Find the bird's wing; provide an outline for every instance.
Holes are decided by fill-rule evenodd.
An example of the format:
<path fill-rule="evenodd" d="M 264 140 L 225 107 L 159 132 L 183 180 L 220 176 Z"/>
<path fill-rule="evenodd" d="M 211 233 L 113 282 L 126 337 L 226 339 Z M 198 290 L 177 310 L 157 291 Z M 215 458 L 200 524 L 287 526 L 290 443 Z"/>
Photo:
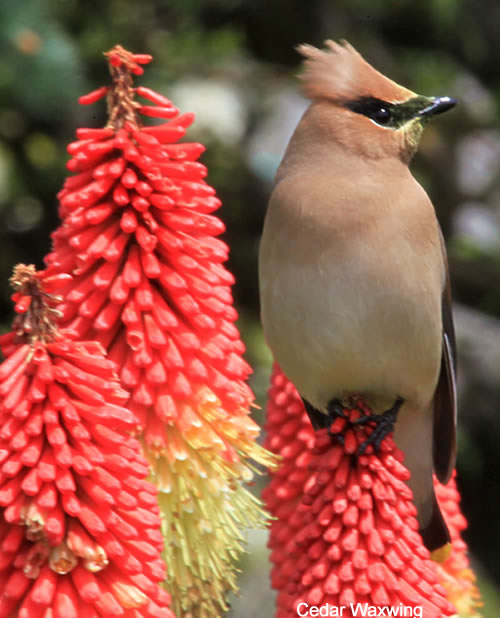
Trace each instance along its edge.
<path fill-rule="evenodd" d="M 433 401 L 434 414 L 433 429 L 433 457 L 435 473 L 439 481 L 444 484 L 448 482 L 455 466 L 456 450 L 457 399 L 456 394 L 456 344 L 451 306 L 452 308 L 451 292 L 446 252 L 443 238 L 440 232 L 440 237 L 446 270 L 446 280 L 442 298 L 442 322 L 443 326 L 442 339 L 442 356 L 440 373 Z"/>

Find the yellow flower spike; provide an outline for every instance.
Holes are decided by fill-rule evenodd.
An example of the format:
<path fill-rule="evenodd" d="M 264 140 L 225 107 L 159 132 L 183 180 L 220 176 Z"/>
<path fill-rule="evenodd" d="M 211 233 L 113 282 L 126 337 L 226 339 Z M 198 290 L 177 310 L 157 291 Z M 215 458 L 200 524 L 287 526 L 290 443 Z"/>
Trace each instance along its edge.
<path fill-rule="evenodd" d="M 266 516 L 259 501 L 243 485 L 251 481 L 257 471 L 251 460 L 265 466 L 273 467 L 276 459 L 252 440 L 257 426 L 247 417 L 234 423 L 221 406 L 220 401 L 207 389 L 203 389 L 202 396 L 193 398 L 198 405 L 186 403 L 179 407 L 193 419 L 199 419 L 199 426 L 182 434 L 176 424 L 165 427 L 165 446 L 162 453 L 144 446 L 152 471 L 152 480 L 160 490 L 159 501 L 165 540 L 165 561 L 169 566 L 166 588 L 172 595 L 173 609 L 179 617 L 210 618 L 222 615 L 227 609 L 226 597 L 228 592 L 237 590 L 237 570 L 235 563 L 244 551 L 244 528 L 262 528 L 266 523 Z"/>

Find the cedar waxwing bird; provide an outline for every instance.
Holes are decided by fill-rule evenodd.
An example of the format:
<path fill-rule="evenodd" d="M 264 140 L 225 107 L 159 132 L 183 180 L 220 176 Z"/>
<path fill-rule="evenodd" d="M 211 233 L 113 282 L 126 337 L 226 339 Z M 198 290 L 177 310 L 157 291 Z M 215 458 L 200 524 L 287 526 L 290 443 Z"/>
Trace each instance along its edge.
<path fill-rule="evenodd" d="M 446 253 L 438 221 L 429 197 L 407 168 L 428 118 L 452 108 L 457 102 L 448 97 L 422 97 L 388 79 L 369 65 L 350 44 L 326 41 L 326 51 L 302 44 L 298 49 L 305 58 L 303 76 L 304 92 L 312 101 L 294 132 L 278 170 L 265 221 L 259 257 L 259 272 L 262 320 L 266 338 L 278 364 L 300 393 L 314 428 L 328 427 L 342 411 L 341 404 L 354 395 L 362 397 L 375 413 L 368 422 L 376 424 L 369 440 L 377 450 L 384 435 L 393 429 L 396 444 L 404 452 L 424 544 L 431 550 L 445 545 L 450 539 L 434 495 L 432 470 L 443 484 L 449 479 L 455 464 L 456 391 L 455 386 L 455 344 Z"/>

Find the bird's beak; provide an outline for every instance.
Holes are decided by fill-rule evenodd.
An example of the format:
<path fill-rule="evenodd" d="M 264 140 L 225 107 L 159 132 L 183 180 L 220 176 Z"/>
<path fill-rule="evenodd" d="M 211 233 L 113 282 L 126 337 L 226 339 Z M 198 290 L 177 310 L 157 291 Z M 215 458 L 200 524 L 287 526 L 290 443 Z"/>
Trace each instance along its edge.
<path fill-rule="evenodd" d="M 453 108 L 458 102 L 458 101 L 450 97 L 445 96 L 443 97 L 437 97 L 429 98 L 429 104 L 422 109 L 418 112 L 418 117 L 425 119 L 431 116 L 443 113 Z"/>

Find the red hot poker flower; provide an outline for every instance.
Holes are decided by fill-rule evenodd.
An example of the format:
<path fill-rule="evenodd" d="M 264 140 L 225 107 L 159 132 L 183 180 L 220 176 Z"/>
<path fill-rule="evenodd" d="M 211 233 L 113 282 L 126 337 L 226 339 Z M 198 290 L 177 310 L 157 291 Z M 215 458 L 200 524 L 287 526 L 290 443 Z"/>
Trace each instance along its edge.
<path fill-rule="evenodd" d="M 18 265 L 12 279 L 18 316 L 14 323 L 14 331 L 0 337 L 0 344 L 5 357 L 0 370 L 0 617 L 36 618 L 123 617 L 175 618 L 168 608 L 170 596 L 157 585 L 166 577 L 161 555 L 163 547 L 155 487 L 145 480 L 148 470 L 140 445 L 129 433 L 138 424 L 133 414 L 121 406 L 127 396 L 118 383 L 113 363 L 106 359 L 99 343 L 70 341 L 57 333 L 50 304 L 58 299 L 50 293 L 64 282 L 64 277 L 45 278 L 31 266 Z"/>
<path fill-rule="evenodd" d="M 170 585 L 179 613 L 191 611 L 202 617 L 221 613 L 225 608 L 225 591 L 236 588 L 234 559 L 241 551 L 242 527 L 263 525 L 264 513 L 243 484 L 254 476 L 249 458 L 268 466 L 272 459 L 254 442 L 260 430 L 248 415 L 254 398 L 246 382 L 250 369 L 242 357 L 244 347 L 234 323 L 237 315 L 232 303 L 232 275 L 223 267 L 229 248 L 217 237 L 225 227 L 213 213 L 220 205 L 213 188 L 205 183 L 206 168 L 196 160 L 205 148 L 200 144 L 179 142 L 194 119 L 193 114 L 180 114 L 168 99 L 146 87 L 134 87 L 132 76 L 142 71 L 140 64 L 150 59 L 116 47 L 108 53 L 113 84 L 79 100 L 87 104 L 107 95 L 109 122 L 104 129 L 78 129 L 76 142 L 69 145 L 71 173 L 59 195 L 62 226 L 53 234 L 53 252 L 47 257 L 48 273 L 71 273 L 74 282 L 63 290 L 62 324 L 82 338 L 100 341 L 118 367 L 121 384 L 131 394 L 127 406 L 139 417 L 141 438 L 160 492 L 160 506 L 164 517 Z M 162 119 L 164 123 L 143 127 L 140 115 Z"/>
<path fill-rule="evenodd" d="M 268 408 L 267 445 L 283 458 L 282 468 L 277 471 L 265 495 L 269 511 L 278 519 L 272 522 L 270 544 L 274 564 L 273 585 L 278 591 L 276 618 L 291 618 L 307 607 L 328 605 L 337 607 L 346 606 L 343 616 L 353 616 L 351 604 L 385 607 L 423 607 L 423 615 L 432 618 L 452 615 L 456 612 L 445 597 L 445 591 L 438 583 L 436 569 L 419 535 L 411 491 L 406 484 L 409 473 L 402 463 L 403 455 L 396 447 L 390 435 L 384 439 L 379 453 L 375 454 L 371 445 L 361 457 L 356 451 L 369 435 L 370 427 L 353 424 L 361 414 L 370 414 L 369 410 L 358 400 L 350 410 L 345 410 L 348 420 L 339 419 L 332 425 L 331 433 L 344 433 L 344 443 L 333 442 L 326 429 L 314 432 L 307 419 L 302 402 L 294 388 L 275 366 Z"/>

